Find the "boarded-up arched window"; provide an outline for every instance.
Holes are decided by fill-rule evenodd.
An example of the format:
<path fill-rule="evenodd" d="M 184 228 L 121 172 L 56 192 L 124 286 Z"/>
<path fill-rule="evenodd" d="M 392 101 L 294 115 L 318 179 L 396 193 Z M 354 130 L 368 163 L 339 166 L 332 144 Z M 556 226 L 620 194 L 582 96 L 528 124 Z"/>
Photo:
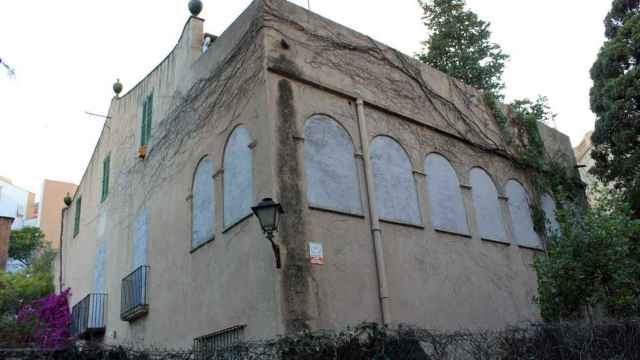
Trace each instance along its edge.
<path fill-rule="evenodd" d="M 385 136 L 378 136 L 372 142 L 370 148 L 370 155 L 374 180 L 376 207 L 381 218 L 386 220 L 397 221 L 413 224 L 421 224 L 421 219 L 415 182 L 413 175 L 413 167 L 407 154 L 395 140 Z"/>
<path fill-rule="evenodd" d="M 214 233 L 214 191 L 213 168 L 213 161 L 205 156 L 199 163 L 194 174 L 192 192 L 192 247 L 194 248 L 203 243 L 213 239 Z"/>
<path fill-rule="evenodd" d="M 106 247 L 106 240 L 101 240 L 98 247 L 96 251 L 95 259 L 94 274 L 94 286 L 93 293 L 106 293 L 105 278 Z"/>
<path fill-rule="evenodd" d="M 251 208 L 253 201 L 252 158 L 252 152 L 250 148 L 251 138 L 248 130 L 242 127 L 238 127 L 232 132 L 224 151 L 223 167 L 224 171 L 223 176 L 224 197 L 223 201 L 224 213 L 224 227 L 232 225 L 251 214 Z"/>
<path fill-rule="evenodd" d="M 503 241 L 507 240 L 505 229 L 502 219 L 502 214 L 496 186 L 488 174 L 483 169 L 475 168 L 470 171 L 470 180 L 472 187 L 472 195 L 477 225 L 480 237 L 488 240 Z"/>
<path fill-rule="evenodd" d="M 133 269 L 137 269 L 139 267 L 147 264 L 148 231 L 148 212 L 147 208 L 143 208 L 136 217 L 134 227 L 133 256 Z"/>
<path fill-rule="evenodd" d="M 556 205 L 555 201 L 552 196 L 546 193 L 542 197 L 542 207 L 545 214 L 546 220 L 546 224 L 545 228 L 547 233 L 551 233 L 559 231 L 560 227 L 556 215 Z"/>
<path fill-rule="evenodd" d="M 540 240 L 534 229 L 530 206 L 529 198 L 525 189 L 520 183 L 514 180 L 508 180 L 506 187 L 506 194 L 508 198 L 509 211 L 511 216 L 512 225 L 515 239 L 518 244 L 529 247 L 540 248 Z"/>
<path fill-rule="evenodd" d="M 467 217 L 460 186 L 457 174 L 447 159 L 438 154 L 431 154 L 426 157 L 425 164 L 425 171 L 427 175 L 427 192 L 431 210 L 431 218 L 433 227 L 438 230 L 460 234 L 469 235 Z"/>
<path fill-rule="evenodd" d="M 356 165 L 354 155 L 353 145 L 347 132 L 335 120 L 323 115 L 315 115 L 307 121 L 304 131 L 304 165 L 307 182 L 307 194 L 309 205 L 357 214 L 361 214 L 362 210 Z"/>

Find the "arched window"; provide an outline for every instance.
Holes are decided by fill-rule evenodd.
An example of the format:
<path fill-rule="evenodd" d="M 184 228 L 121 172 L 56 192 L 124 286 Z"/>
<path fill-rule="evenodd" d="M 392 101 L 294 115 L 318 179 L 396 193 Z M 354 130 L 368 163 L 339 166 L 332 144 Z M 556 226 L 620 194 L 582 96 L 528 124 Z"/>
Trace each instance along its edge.
<path fill-rule="evenodd" d="M 426 157 L 425 164 L 425 171 L 427 175 L 427 191 L 428 197 L 431 207 L 431 218 L 434 229 L 438 230 L 465 235 L 469 235 L 467 218 L 460 186 L 458 178 L 455 171 L 447 159 L 438 154 L 431 154 Z"/>
<path fill-rule="evenodd" d="M 545 229 L 547 233 L 551 233 L 559 231 L 560 226 L 557 220 L 556 213 L 556 205 L 555 201 L 551 195 L 546 193 L 541 197 L 543 211 L 544 211 L 546 219 L 546 224 Z"/>
<path fill-rule="evenodd" d="M 214 223 L 215 219 L 214 214 L 214 196 L 213 161 L 206 157 L 199 162 L 194 175 L 192 189 L 192 249 L 203 243 L 213 239 L 214 235 Z"/>
<path fill-rule="evenodd" d="M 503 222 L 501 209 L 498 197 L 498 193 L 494 183 L 488 174 L 482 168 L 473 168 L 470 173 L 470 181 L 472 188 L 472 192 L 473 204 L 480 237 L 487 240 L 506 241 L 507 239 Z"/>
<path fill-rule="evenodd" d="M 370 155 L 374 180 L 376 205 L 380 217 L 385 220 L 398 221 L 413 224 L 421 224 L 421 219 L 415 182 L 413 175 L 413 168 L 407 154 L 395 140 L 385 136 L 378 136 L 372 142 L 370 148 Z"/>
<path fill-rule="evenodd" d="M 237 127 L 232 133 L 226 145 L 224 153 L 223 166 L 224 170 L 223 177 L 224 197 L 223 201 L 224 213 L 224 226 L 226 227 L 234 224 L 251 214 L 251 207 L 253 203 L 252 157 L 252 152 L 250 148 L 251 139 L 248 129 L 241 127 Z"/>
<path fill-rule="evenodd" d="M 508 197 L 508 202 L 512 223 L 515 240 L 521 245 L 530 247 L 539 248 L 541 247 L 540 240 L 534 229 L 530 206 L 529 198 L 525 189 L 520 183 L 514 180 L 508 180 L 506 187 L 506 194 Z"/>
<path fill-rule="evenodd" d="M 358 214 L 362 214 L 362 208 L 353 145 L 347 132 L 335 120 L 323 115 L 315 115 L 306 122 L 304 130 L 304 165 L 307 182 L 307 194 L 309 205 Z"/>

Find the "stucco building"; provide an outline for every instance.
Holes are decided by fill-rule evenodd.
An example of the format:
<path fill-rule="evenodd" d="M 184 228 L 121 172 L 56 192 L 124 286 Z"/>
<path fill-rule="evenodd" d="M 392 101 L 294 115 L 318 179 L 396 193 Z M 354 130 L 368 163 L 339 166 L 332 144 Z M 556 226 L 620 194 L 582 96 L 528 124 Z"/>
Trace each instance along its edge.
<path fill-rule="evenodd" d="M 35 193 L 25 189 L 15 184 L 9 179 L 5 177 L 0 177 L 0 216 L 14 219 L 12 226 L 12 230 L 18 230 L 25 226 L 37 226 L 38 210 L 38 206 Z"/>
<path fill-rule="evenodd" d="M 70 208 L 65 209 L 61 263 L 61 287 L 71 287 L 75 333 L 103 335 L 105 342 L 185 347 L 218 339 L 263 338 L 308 328 L 339 328 L 366 320 L 394 324 L 407 323 L 439 330 L 493 328 L 540 318 L 535 302 L 536 277 L 531 265 L 535 256 L 544 253 L 544 240 L 534 231 L 530 210 L 531 174 L 513 165 L 514 151 L 507 145 L 498 124 L 484 104 L 481 93 L 370 38 L 283 0 L 255 0 L 203 53 L 204 19 L 190 16 L 174 49 L 157 67 L 127 93 L 112 100 L 104 128 Z M 282 249 L 282 269 L 277 269 L 271 248 L 250 208 L 267 196 L 279 201 L 284 209 L 276 239 Z M 568 137 L 540 124 L 547 152 L 573 169 L 575 161 Z M 553 200 L 548 194 L 543 200 L 549 219 L 553 219 Z"/>
<path fill-rule="evenodd" d="M 38 206 L 35 194 L 16 185 L 8 178 L 0 176 L 0 271 L 16 271 L 22 268 L 21 264 L 17 261 L 8 258 L 9 245 L 11 230 L 19 230 L 26 226 L 38 226 Z"/>

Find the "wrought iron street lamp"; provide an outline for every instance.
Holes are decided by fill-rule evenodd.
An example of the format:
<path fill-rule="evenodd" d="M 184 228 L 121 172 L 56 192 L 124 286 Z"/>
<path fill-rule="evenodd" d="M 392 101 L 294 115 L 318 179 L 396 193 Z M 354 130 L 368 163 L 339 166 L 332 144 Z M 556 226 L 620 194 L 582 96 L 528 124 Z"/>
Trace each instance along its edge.
<path fill-rule="evenodd" d="M 270 198 L 264 198 L 260 203 L 252 208 L 253 213 L 255 214 L 259 221 L 263 231 L 272 246 L 272 247 L 276 261 L 276 266 L 279 270 L 281 268 L 280 247 L 273 240 L 273 233 L 278 231 L 279 219 L 279 215 L 284 213 L 282 206 L 274 201 Z"/>

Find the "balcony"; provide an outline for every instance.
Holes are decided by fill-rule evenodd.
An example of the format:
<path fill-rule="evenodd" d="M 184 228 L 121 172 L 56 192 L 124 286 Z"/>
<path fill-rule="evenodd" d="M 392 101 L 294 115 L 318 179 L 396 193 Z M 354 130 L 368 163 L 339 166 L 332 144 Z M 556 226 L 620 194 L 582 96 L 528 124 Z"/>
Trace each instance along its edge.
<path fill-rule="evenodd" d="M 138 268 L 128 275 L 122 280 L 121 299 L 121 312 L 120 316 L 123 321 L 133 321 L 147 314 L 149 306 L 148 303 L 148 282 L 149 266 L 143 265 Z"/>
<path fill-rule="evenodd" d="M 71 334 L 74 336 L 87 339 L 103 335 L 106 328 L 105 323 L 105 319 L 107 300 L 107 294 L 89 294 L 78 303 L 72 307 L 72 312 L 71 316 L 72 320 L 71 327 Z"/>

